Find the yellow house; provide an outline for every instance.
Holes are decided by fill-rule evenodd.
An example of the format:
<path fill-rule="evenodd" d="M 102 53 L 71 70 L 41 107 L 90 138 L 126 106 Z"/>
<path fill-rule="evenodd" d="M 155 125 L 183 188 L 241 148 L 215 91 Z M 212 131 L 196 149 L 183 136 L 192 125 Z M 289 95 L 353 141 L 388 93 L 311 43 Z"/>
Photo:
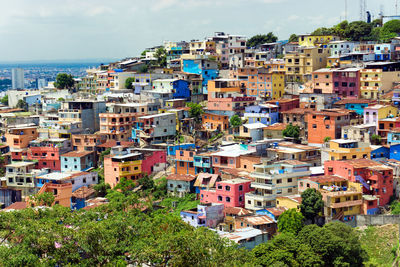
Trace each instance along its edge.
<path fill-rule="evenodd" d="M 271 77 L 272 83 L 272 99 L 278 99 L 282 97 L 284 95 L 285 91 L 285 72 L 283 71 L 272 71 L 272 79 Z"/>
<path fill-rule="evenodd" d="M 400 81 L 400 71 L 382 71 L 382 69 L 362 69 L 360 72 L 360 94 L 361 98 L 370 99 L 378 99 L 378 95 L 382 95 L 386 93 L 391 90 L 393 86 L 393 82 Z"/>
<path fill-rule="evenodd" d="M 288 209 L 292 209 L 293 208 L 299 211 L 300 211 L 300 206 L 302 199 L 300 195 L 293 195 L 289 196 L 285 196 L 277 197 L 276 200 L 276 205 L 279 209 L 279 207 L 283 207 Z"/>
<path fill-rule="evenodd" d="M 299 192 L 302 192 L 308 188 L 313 188 L 321 192 L 324 203 L 324 215 L 327 221 L 336 220 L 346 220 L 351 219 L 351 217 L 362 213 L 362 207 L 363 203 L 362 196 L 362 189 L 359 184 L 349 182 L 347 179 L 333 175 L 326 175 L 324 176 L 318 176 L 305 178 L 298 181 Z"/>
<path fill-rule="evenodd" d="M 315 35 L 299 35 L 298 38 L 298 42 L 300 46 L 315 46 L 327 44 L 332 41 L 336 41 L 341 39 L 338 36 L 328 35 L 319 36 Z"/>
<path fill-rule="evenodd" d="M 321 151 L 321 158 L 323 162 L 327 160 L 340 160 L 353 159 L 370 158 L 371 154 L 371 148 L 369 143 L 361 142 L 353 140 L 341 139 L 336 139 L 334 140 L 330 140 L 328 144 L 323 147 Z"/>
<path fill-rule="evenodd" d="M 330 55 L 330 51 L 329 48 L 309 47 L 301 47 L 297 51 L 289 52 L 284 56 L 285 62 L 286 80 L 290 82 L 300 81 L 301 82 L 306 82 L 312 79 L 312 72 L 318 69 L 325 68 L 327 64 L 327 59 Z"/>

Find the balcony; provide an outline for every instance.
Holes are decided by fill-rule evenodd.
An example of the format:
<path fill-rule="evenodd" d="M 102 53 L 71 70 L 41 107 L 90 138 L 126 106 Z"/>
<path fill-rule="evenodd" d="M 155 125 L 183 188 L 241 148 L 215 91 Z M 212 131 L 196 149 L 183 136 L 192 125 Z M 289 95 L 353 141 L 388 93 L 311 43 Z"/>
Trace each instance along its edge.
<path fill-rule="evenodd" d="M 368 90 L 377 91 L 379 90 L 379 86 L 360 86 L 360 90 Z"/>
<path fill-rule="evenodd" d="M 273 179 L 292 178 L 299 177 L 303 177 L 311 175 L 311 172 L 309 171 L 303 171 L 301 172 L 288 172 L 276 174 L 272 174 L 268 172 L 262 173 L 264 172 L 253 172 L 251 175 L 252 177 L 257 178 L 272 180 Z"/>
<path fill-rule="evenodd" d="M 246 201 L 248 200 L 252 200 L 264 202 L 269 201 L 274 201 L 276 199 L 276 195 L 275 194 L 263 195 L 252 193 L 246 193 L 245 196 Z"/>
<path fill-rule="evenodd" d="M 336 203 L 333 203 L 329 204 L 329 207 L 332 208 L 341 208 L 346 207 L 361 206 L 362 204 L 362 200 L 360 199 L 361 200 L 348 201 Z"/>
<path fill-rule="evenodd" d="M 360 77 L 360 81 L 367 82 L 376 82 L 374 81 L 379 82 L 381 81 L 381 77 Z"/>
<path fill-rule="evenodd" d="M 252 182 L 251 185 L 252 188 L 262 189 L 273 190 L 275 189 L 275 185 L 273 184 L 271 183 L 273 182 L 267 183 L 262 183 Z"/>

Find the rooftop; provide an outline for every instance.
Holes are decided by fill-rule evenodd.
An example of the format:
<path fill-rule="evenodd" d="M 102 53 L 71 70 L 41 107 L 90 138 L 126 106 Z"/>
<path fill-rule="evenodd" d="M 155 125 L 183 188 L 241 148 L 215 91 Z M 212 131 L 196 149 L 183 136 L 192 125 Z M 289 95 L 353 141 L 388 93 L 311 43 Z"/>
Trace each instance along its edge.
<path fill-rule="evenodd" d="M 170 175 L 165 179 L 169 180 L 173 180 L 184 181 L 189 182 L 194 180 L 195 178 L 195 176 L 190 175 L 176 174 L 172 174 Z"/>
<path fill-rule="evenodd" d="M 339 176 L 333 175 L 326 175 L 322 176 L 309 177 L 298 179 L 301 180 L 308 180 L 319 184 L 323 183 L 340 182 L 346 181 L 348 180 Z"/>
<path fill-rule="evenodd" d="M 72 151 L 61 155 L 63 157 L 83 157 L 93 153 L 92 151 Z"/>

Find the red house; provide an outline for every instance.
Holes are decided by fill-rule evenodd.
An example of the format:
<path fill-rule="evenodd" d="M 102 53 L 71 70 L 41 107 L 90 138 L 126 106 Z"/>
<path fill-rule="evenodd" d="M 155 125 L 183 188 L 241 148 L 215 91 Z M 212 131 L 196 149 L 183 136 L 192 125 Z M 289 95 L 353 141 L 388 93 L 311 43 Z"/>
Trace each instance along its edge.
<path fill-rule="evenodd" d="M 71 142 L 67 139 L 60 139 L 56 138 L 58 139 L 54 139 L 40 140 L 40 139 L 30 142 L 28 150 L 27 149 L 26 159 L 31 160 L 38 160 L 38 166 L 37 164 L 38 169 L 47 168 L 57 171 L 61 171 L 61 164 L 60 155 L 72 150 Z"/>
<path fill-rule="evenodd" d="M 222 203 L 226 207 L 245 207 L 245 194 L 252 191 L 250 187 L 252 181 L 239 178 L 234 179 L 222 181 L 216 183 L 216 190 L 207 189 L 209 190 L 200 190 L 200 203 Z"/>
<path fill-rule="evenodd" d="M 353 159 L 355 160 L 333 161 L 329 161 L 325 162 L 325 175 L 338 175 L 350 181 L 362 184 L 363 188 L 363 194 L 377 197 L 379 200 L 378 205 L 383 206 L 389 204 L 390 197 L 393 195 L 393 169 L 390 167 L 369 159 Z"/>

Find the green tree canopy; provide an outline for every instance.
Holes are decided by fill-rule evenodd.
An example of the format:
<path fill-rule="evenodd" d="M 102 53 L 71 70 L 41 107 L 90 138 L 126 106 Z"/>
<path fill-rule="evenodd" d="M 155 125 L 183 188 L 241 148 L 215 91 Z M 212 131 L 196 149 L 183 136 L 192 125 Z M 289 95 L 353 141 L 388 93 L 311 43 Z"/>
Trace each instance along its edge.
<path fill-rule="evenodd" d="M 161 67 L 166 67 L 167 65 L 167 52 L 164 47 L 159 47 L 154 54 L 154 56 L 157 60 L 157 64 Z"/>
<path fill-rule="evenodd" d="M 300 127 L 296 125 L 297 126 L 293 126 L 290 122 L 290 124 L 286 126 L 286 127 L 282 132 L 283 136 L 287 137 L 291 137 L 297 139 L 299 138 L 300 134 Z"/>
<path fill-rule="evenodd" d="M 59 89 L 68 89 L 73 88 L 74 84 L 74 80 L 72 75 L 71 74 L 63 73 L 59 73 L 56 77 L 56 82 L 55 80 L 54 86 Z"/>
<path fill-rule="evenodd" d="M 255 247 L 251 252 L 256 266 L 321 266 L 363 266 L 363 262 L 369 258 L 366 253 L 362 248 L 359 239 L 355 231 L 350 227 L 342 223 L 330 223 L 320 227 L 313 225 L 305 226 L 296 236 L 290 233 L 283 233 L 278 235 L 266 243 L 261 244 Z"/>
<path fill-rule="evenodd" d="M 18 101 L 16 107 L 24 110 L 27 110 L 28 106 L 27 102 L 25 100 L 21 99 L 19 100 Z"/>
<path fill-rule="evenodd" d="M 242 125 L 242 121 L 240 117 L 237 115 L 233 115 L 230 119 L 230 123 L 231 127 L 238 127 Z"/>
<path fill-rule="evenodd" d="M 393 20 L 387 21 L 383 26 L 383 30 L 386 31 L 393 33 L 399 34 L 400 32 L 400 20 L 394 19 Z"/>
<path fill-rule="evenodd" d="M 301 212 L 305 218 L 305 219 L 310 220 L 314 223 L 318 217 L 323 211 L 324 203 L 322 199 L 322 196 L 320 192 L 313 188 L 308 188 L 301 194 L 302 200 L 300 207 Z"/>
<path fill-rule="evenodd" d="M 269 34 L 259 34 L 252 37 L 248 40 L 247 41 L 247 47 L 256 47 L 262 44 L 267 43 L 275 42 L 279 39 L 271 32 L 267 33 Z"/>
<path fill-rule="evenodd" d="M 375 145 L 380 145 L 381 143 L 381 136 L 376 134 L 372 134 L 371 137 L 371 142 Z"/>
<path fill-rule="evenodd" d="M 136 81 L 135 80 L 133 77 L 130 77 L 126 79 L 125 82 L 125 88 L 128 89 L 133 89 L 133 87 L 132 83 Z"/>
<path fill-rule="evenodd" d="M 279 216 L 278 221 L 278 231 L 282 233 L 289 233 L 296 234 L 303 228 L 304 224 L 304 216 L 299 212 L 295 209 L 289 209 L 284 212 Z"/>
<path fill-rule="evenodd" d="M 191 102 L 187 103 L 186 106 L 190 108 L 189 112 L 189 116 L 192 118 L 194 118 L 197 123 L 201 122 L 201 117 L 204 112 L 203 108 L 200 104 Z"/>
<path fill-rule="evenodd" d="M 369 40 L 369 37 L 372 30 L 372 25 L 366 22 L 362 21 L 354 21 L 350 23 L 349 23 L 345 30 L 344 29 L 344 34 L 346 38 L 352 41 L 358 41 Z"/>
<path fill-rule="evenodd" d="M 298 40 L 298 36 L 295 34 L 291 34 L 288 41 L 291 42 L 297 42 Z"/>
<path fill-rule="evenodd" d="M 5 95 L 5 96 L 1 98 L 0 102 L 4 105 L 8 105 L 8 95 Z"/>

